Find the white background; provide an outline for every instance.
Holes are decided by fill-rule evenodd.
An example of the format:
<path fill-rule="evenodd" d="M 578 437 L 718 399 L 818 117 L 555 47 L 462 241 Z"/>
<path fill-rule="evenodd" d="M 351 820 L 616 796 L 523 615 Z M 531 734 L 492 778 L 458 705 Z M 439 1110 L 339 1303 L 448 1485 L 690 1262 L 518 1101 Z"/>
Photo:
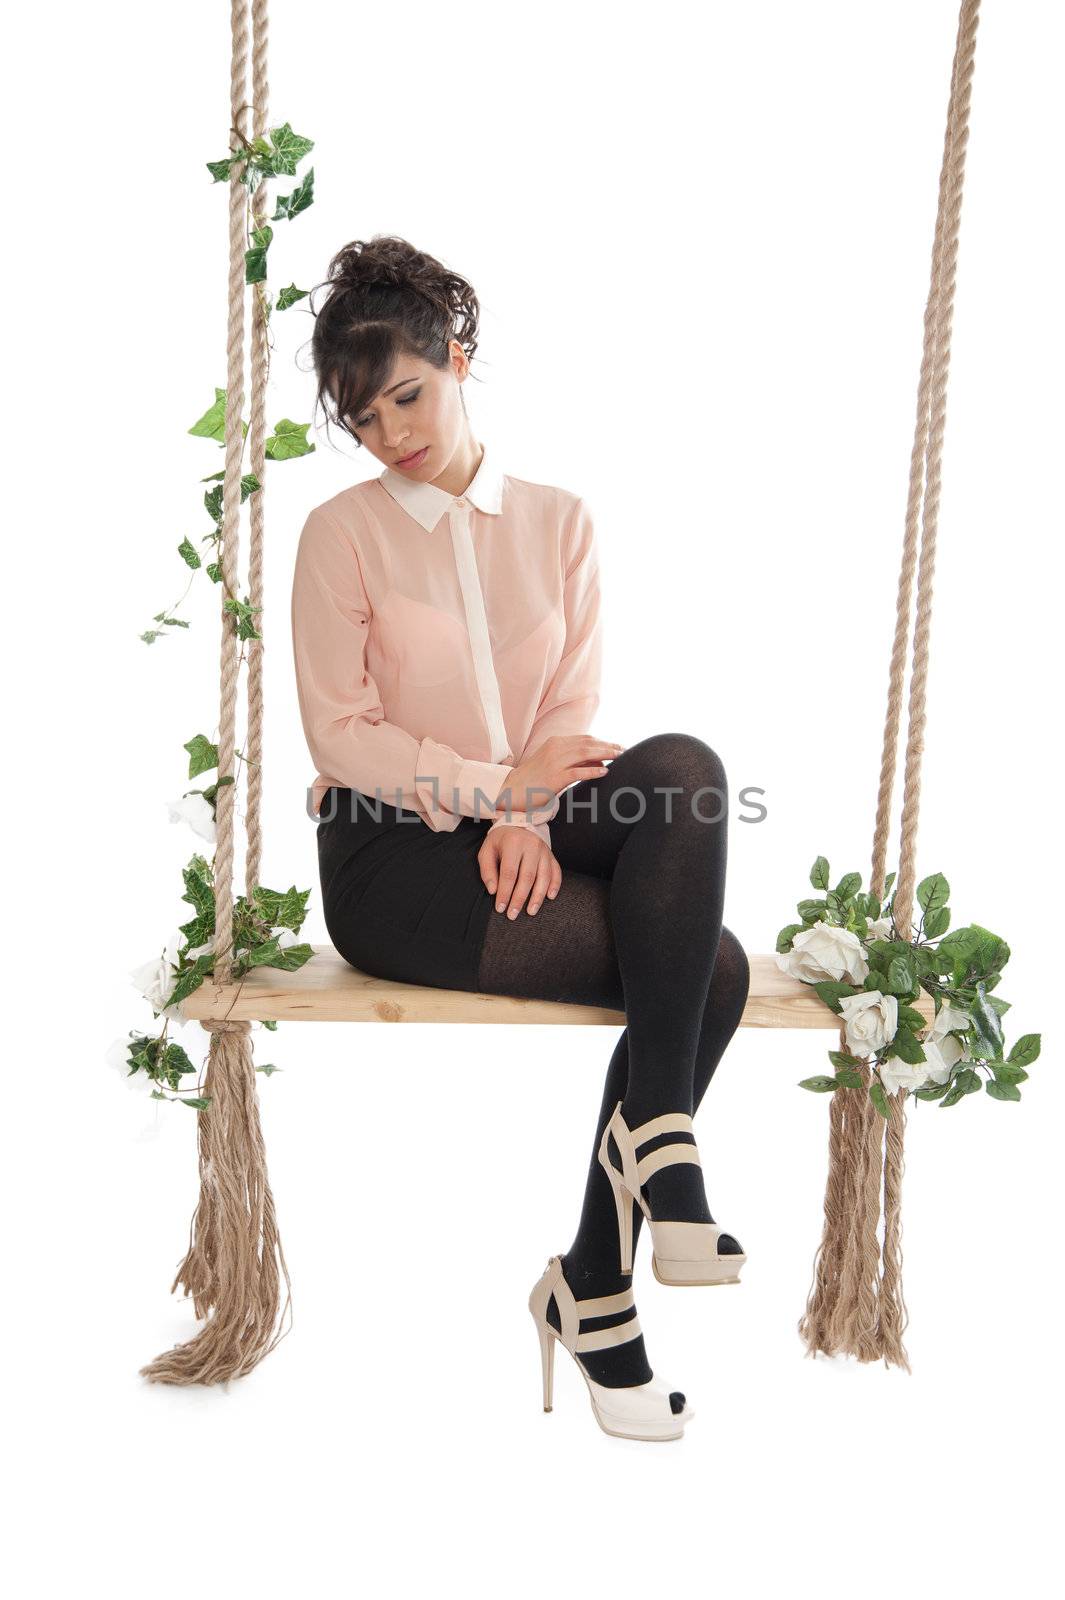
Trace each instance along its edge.
<path fill-rule="evenodd" d="M 613 1030 L 306 1026 L 254 1034 L 257 1057 L 285 1069 L 260 1084 L 270 1171 L 295 1297 L 295 1332 L 230 1391 L 147 1386 L 137 1367 L 195 1330 L 191 1302 L 167 1297 L 196 1198 L 195 1115 L 126 1090 L 102 1059 L 112 1039 L 153 1020 L 128 979 L 187 915 L 179 870 L 198 842 L 168 822 L 165 801 L 188 788 L 182 743 L 217 726 L 217 590 L 199 576 L 181 612 L 193 625 L 148 649 L 137 636 L 185 587 L 176 544 L 207 532 L 200 481 L 222 454 L 186 432 L 224 380 L 226 200 L 203 166 L 227 152 L 228 6 L 60 6 L 19 15 L 9 78 L 7 482 L 10 859 L 6 1186 L 8 1563 L 21 1596 L 64 1592 L 94 1569 L 111 1594 L 407 1592 L 416 1581 L 480 1594 L 752 1593 L 764 1583 L 794 1595 L 1047 1593 L 1058 1442 L 1061 1104 L 1057 1020 L 1062 364 L 1059 75 L 1065 20 L 1050 0 L 986 5 L 979 36 L 954 335 L 920 826 L 919 872 L 949 876 L 955 924 L 978 920 L 1010 941 L 1008 1038 L 1042 1029 L 1045 1047 L 1019 1105 L 917 1106 L 907 1132 L 904 1256 L 912 1373 L 805 1357 L 796 1333 L 820 1229 L 828 1105 L 794 1085 L 823 1066 L 833 1036 L 742 1030 L 731 1045 L 697 1123 L 712 1207 L 751 1253 L 741 1292 L 677 1294 L 655 1283 L 643 1252 L 634 1281 L 651 1359 L 699 1411 L 681 1444 L 651 1449 L 601 1434 L 574 1364 L 560 1353 L 554 1415 L 540 1411 L 538 1346 L 524 1302 L 548 1255 L 571 1242 Z M 271 118 L 315 139 L 316 205 L 274 237 L 272 282 L 311 285 L 343 242 L 395 230 L 472 279 L 482 300 L 482 344 L 466 396 L 476 430 L 515 474 L 579 491 L 597 513 L 608 652 L 598 734 L 623 742 L 686 729 L 722 753 L 732 790 L 726 920 L 750 951 L 771 950 L 821 851 L 834 872 L 868 869 L 930 250 L 956 19 L 955 0 L 747 5 L 281 5 L 271 26 Z M 269 470 L 266 885 L 313 887 L 307 936 L 325 942 L 287 627 L 291 564 L 305 511 L 378 465 L 320 431 L 314 456 Z M 268 416 L 311 420 L 307 303 L 277 319 Z M 743 787 L 764 789 L 765 822 L 741 821 Z"/>

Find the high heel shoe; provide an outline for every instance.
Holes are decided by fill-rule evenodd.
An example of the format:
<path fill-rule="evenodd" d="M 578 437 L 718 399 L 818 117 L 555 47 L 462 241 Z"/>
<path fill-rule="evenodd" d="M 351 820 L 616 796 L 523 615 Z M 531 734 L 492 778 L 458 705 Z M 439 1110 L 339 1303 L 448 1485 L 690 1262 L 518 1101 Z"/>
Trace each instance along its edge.
<path fill-rule="evenodd" d="M 652 1265 L 656 1278 L 665 1285 L 701 1285 L 739 1282 L 739 1270 L 747 1259 L 746 1253 L 721 1254 L 718 1248 L 719 1237 L 726 1231 L 720 1224 L 661 1220 L 654 1218 L 640 1188 L 655 1171 L 679 1161 L 702 1165 L 696 1144 L 679 1142 L 661 1146 L 638 1161 L 636 1147 L 664 1133 L 693 1133 L 692 1117 L 683 1113 L 669 1113 L 653 1118 L 630 1131 L 623 1117 L 619 1101 L 601 1139 L 598 1158 L 610 1181 L 617 1210 L 622 1273 L 632 1272 L 632 1200 L 636 1200 L 649 1224 L 654 1246 Z M 610 1161 L 609 1140 L 612 1135 L 623 1160 L 621 1172 Z"/>
<path fill-rule="evenodd" d="M 671 1440 L 681 1438 L 685 1425 L 695 1414 L 682 1393 L 671 1390 L 656 1376 L 644 1384 L 610 1388 L 591 1379 L 579 1357 L 582 1352 L 604 1349 L 636 1338 L 642 1331 L 635 1313 L 629 1320 L 604 1329 L 580 1332 L 581 1321 L 635 1308 L 632 1287 L 619 1294 L 576 1300 L 565 1278 L 560 1258 L 555 1254 L 529 1295 L 529 1308 L 537 1328 L 541 1349 L 544 1412 L 553 1410 L 554 1342 L 559 1341 L 572 1355 L 588 1387 L 593 1412 L 602 1430 L 614 1436 L 640 1440 Z M 547 1308 L 553 1294 L 559 1312 L 561 1328 L 557 1329 L 547 1320 Z"/>

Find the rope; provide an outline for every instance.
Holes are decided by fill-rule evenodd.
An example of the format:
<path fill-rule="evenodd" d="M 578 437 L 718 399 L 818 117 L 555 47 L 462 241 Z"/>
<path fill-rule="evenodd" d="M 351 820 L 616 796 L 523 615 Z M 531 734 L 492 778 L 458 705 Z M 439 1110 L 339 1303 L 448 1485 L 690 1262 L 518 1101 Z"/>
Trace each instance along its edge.
<path fill-rule="evenodd" d="M 916 880 L 916 856 L 933 588 L 960 221 L 980 0 L 962 0 L 954 55 L 938 201 L 910 473 L 872 856 L 871 891 L 883 900 L 889 820 L 897 754 L 913 575 L 917 569 L 917 596 L 907 734 L 899 873 L 895 888 L 894 924 L 901 938 L 909 940 Z M 902 1291 L 901 1185 L 904 1168 L 905 1099 L 901 1094 L 888 1097 L 890 1115 L 886 1125 L 862 1089 L 860 1109 L 846 1089 L 833 1094 L 822 1240 L 815 1258 L 813 1284 L 798 1328 L 809 1353 L 852 1353 L 861 1361 L 878 1359 L 910 1369 L 901 1337 L 908 1319 Z M 884 1240 L 880 1250 L 876 1235 L 880 1206 L 878 1184 L 883 1171 Z M 922 536 L 919 560 L 916 542 L 919 522 Z M 840 1031 L 841 1049 L 846 1049 L 845 1029 Z"/>
<path fill-rule="evenodd" d="M 250 500 L 249 603 L 257 632 L 263 634 L 265 491 L 266 386 L 268 369 L 267 324 L 261 309 L 252 319 L 251 392 L 249 427 L 250 469 L 262 487 Z M 250 898 L 259 881 L 262 845 L 261 819 L 263 774 L 262 757 L 264 713 L 263 670 L 264 638 L 248 641 L 248 683 L 247 776 L 245 894 Z M 268 67 L 269 22 L 267 0 L 253 0 L 253 138 L 266 136 L 269 100 Z M 264 176 L 252 199 L 252 216 L 256 230 L 268 223 L 267 182 Z"/>
<path fill-rule="evenodd" d="M 250 1021 L 229 1018 L 203 1020 L 211 1042 L 204 1090 L 210 1102 L 197 1116 L 200 1195 L 190 1230 L 190 1244 L 170 1290 L 182 1285 L 204 1327 L 189 1341 L 159 1356 L 140 1371 L 150 1381 L 178 1384 L 222 1382 L 251 1370 L 289 1332 L 279 1329 L 280 1277 L 291 1287 L 277 1226 L 260 1122 Z M 245 194 L 240 178 L 245 164 L 237 158 L 230 167 L 226 413 L 221 562 L 223 601 L 236 594 L 240 521 L 245 301 Z M 214 944 L 216 981 L 229 984 L 232 975 L 234 826 L 236 781 L 220 785 L 216 805 L 217 837 L 214 876 L 216 930 Z M 258 879 L 261 848 L 263 685 L 261 640 L 251 640 L 249 654 L 248 784 L 246 890 L 249 898 Z M 218 777 L 233 775 L 239 658 L 236 622 L 222 605 Z M 248 0 L 231 0 L 230 151 L 241 152 L 246 134 L 246 86 L 249 49 Z M 261 301 L 252 325 L 251 368 L 250 467 L 264 486 L 267 349 L 264 308 Z M 267 64 L 268 21 L 266 0 L 253 0 L 254 137 L 266 133 L 268 95 Z M 251 497 L 250 605 L 263 604 L 264 487 Z M 251 198 L 254 227 L 267 222 L 264 181 Z M 261 611 L 252 615 L 261 634 Z M 292 1302 L 289 1291 L 280 1318 Z"/>

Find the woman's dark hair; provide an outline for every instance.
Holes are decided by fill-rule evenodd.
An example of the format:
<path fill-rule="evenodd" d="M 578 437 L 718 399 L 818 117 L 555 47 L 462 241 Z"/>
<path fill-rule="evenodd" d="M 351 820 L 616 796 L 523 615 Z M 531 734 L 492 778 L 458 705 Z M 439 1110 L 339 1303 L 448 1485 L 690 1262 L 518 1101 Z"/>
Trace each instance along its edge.
<path fill-rule="evenodd" d="M 360 444 L 347 419 L 356 419 L 384 385 L 401 355 L 414 355 L 441 369 L 450 365 L 450 340 L 457 340 L 471 360 L 477 347 L 479 303 L 470 283 L 400 237 L 377 235 L 368 241 L 355 240 L 345 245 L 330 261 L 327 279 L 313 288 L 308 302 L 316 320 L 311 346 L 318 383 L 316 400 L 331 419 Z M 331 291 L 320 309 L 314 306 L 314 296 L 322 287 Z"/>

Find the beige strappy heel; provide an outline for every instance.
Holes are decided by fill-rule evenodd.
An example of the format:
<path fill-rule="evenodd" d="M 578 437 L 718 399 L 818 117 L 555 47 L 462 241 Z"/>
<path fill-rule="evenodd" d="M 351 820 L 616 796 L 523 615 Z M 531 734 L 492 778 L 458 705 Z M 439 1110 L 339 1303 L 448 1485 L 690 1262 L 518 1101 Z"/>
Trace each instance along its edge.
<path fill-rule="evenodd" d="M 684 1397 L 655 1376 L 645 1384 L 612 1388 L 594 1382 L 579 1359 L 582 1352 L 604 1349 L 636 1338 L 642 1331 L 635 1311 L 632 1287 L 614 1295 L 576 1300 L 564 1276 L 560 1257 L 552 1255 L 543 1274 L 531 1291 L 528 1304 L 538 1331 L 541 1349 L 544 1412 L 553 1410 L 554 1343 L 558 1341 L 571 1353 L 587 1385 L 594 1415 L 602 1430 L 614 1436 L 640 1440 L 671 1440 L 681 1438 L 686 1424 L 695 1414 Z M 582 1321 L 631 1309 L 635 1312 L 630 1319 L 605 1329 L 580 1331 Z M 547 1319 L 547 1307 L 553 1294 L 558 1308 L 562 1328 L 556 1329 Z M 682 1403 L 680 1411 L 674 1411 L 671 1396 Z"/>
<path fill-rule="evenodd" d="M 636 1200 L 649 1224 L 654 1245 L 653 1270 L 660 1283 L 676 1285 L 702 1285 L 739 1282 L 739 1271 L 747 1259 L 746 1253 L 720 1254 L 717 1246 L 721 1234 L 729 1231 L 718 1223 L 694 1223 L 654 1219 L 640 1187 L 655 1171 L 677 1162 L 701 1163 L 697 1145 L 681 1141 L 664 1145 L 638 1160 L 636 1148 L 659 1134 L 679 1133 L 693 1134 L 692 1117 L 683 1113 L 669 1113 L 653 1118 L 630 1131 L 623 1117 L 620 1100 L 602 1136 L 598 1157 L 610 1181 L 617 1210 L 622 1273 L 632 1272 L 632 1200 Z M 613 1135 L 622 1159 L 622 1171 L 614 1167 L 609 1157 L 609 1139 Z"/>

